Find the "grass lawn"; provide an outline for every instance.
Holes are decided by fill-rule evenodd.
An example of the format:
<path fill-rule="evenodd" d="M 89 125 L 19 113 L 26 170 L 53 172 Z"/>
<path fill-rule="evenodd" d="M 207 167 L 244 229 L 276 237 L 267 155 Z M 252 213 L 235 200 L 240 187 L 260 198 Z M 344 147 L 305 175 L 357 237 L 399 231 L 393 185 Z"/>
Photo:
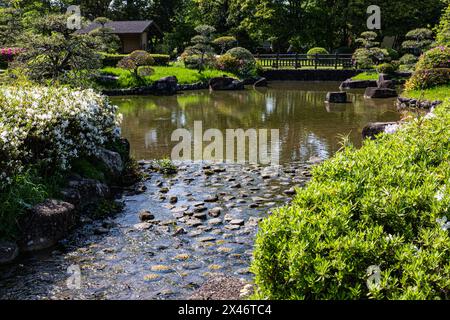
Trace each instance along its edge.
<path fill-rule="evenodd" d="M 450 84 L 448 85 L 440 86 L 429 89 L 423 90 L 418 90 L 404 91 L 402 95 L 403 96 L 408 98 L 423 99 L 431 101 L 439 100 L 443 101 L 449 98 L 450 96 Z"/>
<path fill-rule="evenodd" d="M 375 71 L 371 72 L 364 72 L 359 74 L 354 77 L 352 77 L 352 80 L 378 80 L 378 73 Z"/>
<path fill-rule="evenodd" d="M 118 68 L 108 67 L 100 70 L 103 74 L 114 75 L 119 77 L 117 84 L 119 88 L 127 88 L 136 87 L 143 84 L 150 84 L 164 77 L 171 76 L 176 76 L 180 84 L 192 84 L 198 82 L 207 82 L 210 78 L 219 77 L 223 75 L 227 75 L 231 77 L 238 78 L 236 75 L 223 71 L 211 69 L 204 70 L 201 74 L 196 70 L 189 69 L 181 67 L 169 66 L 156 66 L 151 68 L 154 68 L 154 73 L 150 76 L 143 77 L 144 83 L 140 84 L 130 71 Z"/>

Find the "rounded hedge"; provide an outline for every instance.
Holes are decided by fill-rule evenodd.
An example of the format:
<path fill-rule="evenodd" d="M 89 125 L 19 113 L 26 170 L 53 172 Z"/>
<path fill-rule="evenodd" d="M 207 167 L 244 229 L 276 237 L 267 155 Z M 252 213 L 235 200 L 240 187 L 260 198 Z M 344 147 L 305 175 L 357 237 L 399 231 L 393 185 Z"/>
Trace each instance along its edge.
<path fill-rule="evenodd" d="M 304 189 L 297 189 L 297 195 L 290 205 L 277 210 L 260 224 L 251 270 L 254 274 L 257 287 L 255 299 L 448 299 L 450 292 L 450 226 L 448 222 L 450 203 L 450 147 L 450 103 L 435 110 L 435 116 L 406 124 L 394 134 L 381 136 L 376 140 L 366 141 L 361 149 L 347 147 L 327 161 L 313 169 L 313 178 Z"/>
<path fill-rule="evenodd" d="M 417 63 L 416 68 L 418 70 L 423 70 L 437 68 L 450 68 L 450 48 L 444 46 L 440 46 L 429 50 L 422 55 Z"/>
<path fill-rule="evenodd" d="M 314 47 L 316 48 L 311 48 L 307 53 L 308 55 L 323 54 L 329 54 L 329 53 L 325 48 L 319 47 Z"/>
<path fill-rule="evenodd" d="M 241 60 L 245 62 L 246 63 L 255 63 L 256 61 L 252 53 L 248 50 L 244 48 L 240 47 L 236 47 L 227 51 L 226 54 L 227 54 L 239 60 Z"/>
<path fill-rule="evenodd" d="M 376 69 L 378 73 L 389 74 L 393 74 L 395 71 L 395 67 L 390 63 L 384 63 L 377 66 L 376 65 Z"/>
<path fill-rule="evenodd" d="M 417 70 L 410 79 L 406 82 L 405 87 L 408 90 L 419 90 L 431 88 L 436 86 L 450 84 L 450 68 L 434 68 L 436 69 L 421 70 Z"/>

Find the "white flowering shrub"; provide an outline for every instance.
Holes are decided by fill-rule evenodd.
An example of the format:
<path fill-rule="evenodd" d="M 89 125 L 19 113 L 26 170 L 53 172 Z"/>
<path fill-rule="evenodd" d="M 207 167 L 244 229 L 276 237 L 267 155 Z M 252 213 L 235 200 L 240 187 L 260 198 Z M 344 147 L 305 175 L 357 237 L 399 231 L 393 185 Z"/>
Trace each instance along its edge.
<path fill-rule="evenodd" d="M 68 170 L 70 165 L 70 161 L 79 156 L 91 156 L 96 154 L 102 145 L 120 136 L 120 131 L 119 127 L 121 118 L 117 113 L 117 107 L 110 104 L 107 98 L 90 90 L 77 91 L 66 88 L 36 87 L 0 87 L 0 189 L 10 182 L 13 175 L 18 173 L 26 166 L 37 164 L 47 166 L 53 169 Z"/>

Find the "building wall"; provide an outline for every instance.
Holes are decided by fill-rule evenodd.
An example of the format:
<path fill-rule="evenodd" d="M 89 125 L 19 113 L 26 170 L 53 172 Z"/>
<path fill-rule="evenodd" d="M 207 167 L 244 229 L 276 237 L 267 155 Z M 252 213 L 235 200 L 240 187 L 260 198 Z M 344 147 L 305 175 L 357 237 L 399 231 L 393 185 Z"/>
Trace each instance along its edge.
<path fill-rule="evenodd" d="M 122 49 L 123 53 L 130 53 L 136 50 L 141 50 L 143 49 L 142 42 L 142 38 L 141 34 L 131 34 L 129 35 L 120 35 L 120 37 L 122 45 Z"/>

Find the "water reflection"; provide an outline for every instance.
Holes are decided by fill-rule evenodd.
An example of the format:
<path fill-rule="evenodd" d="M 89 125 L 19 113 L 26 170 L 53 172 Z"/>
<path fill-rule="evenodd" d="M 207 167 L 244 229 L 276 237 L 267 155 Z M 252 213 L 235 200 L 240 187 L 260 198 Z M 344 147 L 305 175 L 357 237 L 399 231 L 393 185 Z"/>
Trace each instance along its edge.
<path fill-rule="evenodd" d="M 350 92 L 351 103 L 341 105 L 327 104 L 324 102 L 327 91 L 336 91 L 339 83 L 274 82 L 269 88 L 256 90 L 250 89 L 238 92 L 224 92 L 194 91 L 168 97 L 124 97 L 112 98 L 113 102 L 119 105 L 124 116 L 123 127 L 123 135 L 130 140 L 134 157 L 138 159 L 156 159 L 169 157 L 176 142 L 171 142 L 171 133 L 178 128 L 193 130 L 194 121 L 203 121 L 203 129 L 216 128 L 225 133 L 225 129 L 248 128 L 263 129 L 280 129 L 280 162 L 303 161 L 313 156 L 327 158 L 339 149 L 340 135 L 349 135 L 350 140 L 357 146 L 361 146 L 361 130 L 370 121 L 396 121 L 400 117 L 395 110 L 394 99 L 380 100 L 364 100 L 362 91 Z"/>

